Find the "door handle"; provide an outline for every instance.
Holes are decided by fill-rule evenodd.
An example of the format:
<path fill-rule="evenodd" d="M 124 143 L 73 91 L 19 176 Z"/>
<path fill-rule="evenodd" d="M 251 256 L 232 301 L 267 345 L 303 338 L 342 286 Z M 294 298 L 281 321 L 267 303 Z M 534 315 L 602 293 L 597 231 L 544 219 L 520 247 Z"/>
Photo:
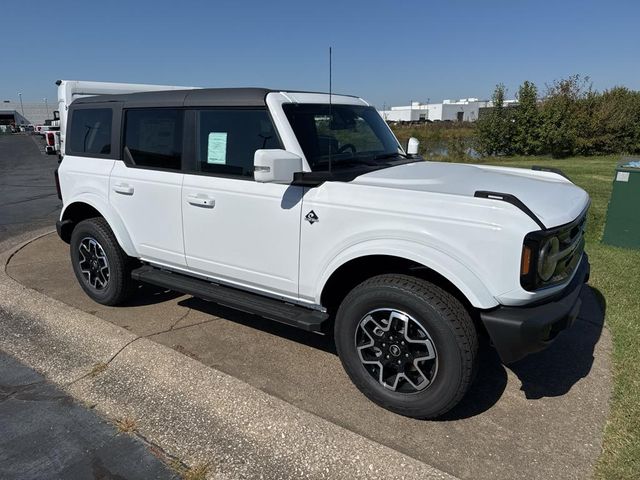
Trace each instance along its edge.
<path fill-rule="evenodd" d="M 114 184 L 113 189 L 115 192 L 127 195 L 132 195 L 134 192 L 134 187 L 131 186 L 125 183 L 116 183 L 118 184 Z"/>
<path fill-rule="evenodd" d="M 207 195 L 201 194 L 191 194 L 187 196 L 187 200 L 189 204 L 196 206 L 207 208 L 213 208 L 215 205 L 215 200 Z"/>

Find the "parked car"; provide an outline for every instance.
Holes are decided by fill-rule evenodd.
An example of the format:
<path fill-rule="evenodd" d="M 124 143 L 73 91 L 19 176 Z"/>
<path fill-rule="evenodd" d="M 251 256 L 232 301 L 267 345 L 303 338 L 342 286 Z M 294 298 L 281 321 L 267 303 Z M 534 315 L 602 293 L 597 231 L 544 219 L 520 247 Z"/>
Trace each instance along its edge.
<path fill-rule="evenodd" d="M 580 308 L 580 289 L 589 276 L 588 256 L 583 252 L 585 218 L 590 201 L 587 193 L 558 172 L 422 161 L 415 138 L 404 149 L 375 109 L 359 97 L 261 89 L 203 89 L 94 96 L 76 99 L 68 106 L 65 153 L 57 174 L 63 208 L 56 228 L 61 238 L 70 244 L 71 265 L 82 288 L 94 301 L 108 305 L 122 304 L 133 292 L 135 282 L 145 282 L 192 295 L 313 332 L 332 334 L 343 366 L 354 384 L 370 399 L 389 410 L 412 417 L 435 418 L 452 409 L 466 394 L 477 370 L 478 338 L 485 330 L 503 361 L 509 363 L 542 349 L 573 322 Z"/>

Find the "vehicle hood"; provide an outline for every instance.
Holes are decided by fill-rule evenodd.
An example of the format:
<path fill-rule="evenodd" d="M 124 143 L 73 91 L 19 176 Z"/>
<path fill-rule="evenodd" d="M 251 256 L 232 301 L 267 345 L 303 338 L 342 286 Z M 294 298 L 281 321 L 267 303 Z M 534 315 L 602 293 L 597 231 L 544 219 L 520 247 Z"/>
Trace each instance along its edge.
<path fill-rule="evenodd" d="M 589 202 L 588 193 L 557 173 L 514 168 L 424 161 L 396 166 L 371 172 L 358 177 L 351 183 L 392 188 L 473 197 L 476 191 L 488 191 L 514 195 L 522 202 L 549 228 L 571 222 L 585 209 Z"/>

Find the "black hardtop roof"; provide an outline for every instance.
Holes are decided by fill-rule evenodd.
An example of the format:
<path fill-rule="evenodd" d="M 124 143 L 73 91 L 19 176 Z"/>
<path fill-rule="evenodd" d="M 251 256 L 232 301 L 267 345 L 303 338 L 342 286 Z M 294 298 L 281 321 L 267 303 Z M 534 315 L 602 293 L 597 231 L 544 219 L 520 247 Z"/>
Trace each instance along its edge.
<path fill-rule="evenodd" d="M 76 99 L 72 104 L 76 105 L 113 102 L 122 102 L 127 106 L 154 106 L 158 107 L 167 106 L 264 106 L 266 97 L 272 90 L 264 88 L 206 88 L 200 89 L 153 91 L 119 94 L 98 95 Z"/>
<path fill-rule="evenodd" d="M 99 95 L 80 98 L 73 101 L 72 105 L 78 105 L 113 102 L 123 102 L 125 107 L 166 107 L 189 106 L 245 106 L 249 107 L 258 106 L 265 106 L 267 93 L 281 91 L 295 93 L 327 93 L 323 92 L 306 92 L 291 90 L 277 90 L 262 88 L 249 87 L 247 88 L 212 88 L 140 92 L 124 94 L 115 94 Z M 341 94 L 334 94 L 342 96 L 352 96 Z"/>

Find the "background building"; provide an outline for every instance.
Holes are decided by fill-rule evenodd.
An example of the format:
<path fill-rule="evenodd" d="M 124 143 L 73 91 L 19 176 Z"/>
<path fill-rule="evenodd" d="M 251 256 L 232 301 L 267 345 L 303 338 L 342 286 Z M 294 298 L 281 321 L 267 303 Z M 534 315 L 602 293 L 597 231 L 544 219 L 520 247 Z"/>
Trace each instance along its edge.
<path fill-rule="evenodd" d="M 0 108 L 0 125 L 28 125 L 30 122 L 18 112 L 12 109 L 8 109 Z"/>
<path fill-rule="evenodd" d="M 20 100 L 0 100 L 0 121 L 4 124 L 10 124 L 9 117 L 13 117 L 13 121 L 17 125 L 40 124 L 44 124 L 45 120 L 49 120 L 53 118 L 53 110 L 57 109 L 57 102 L 31 102 L 23 101 L 21 106 Z"/>
<path fill-rule="evenodd" d="M 389 110 L 384 110 L 380 111 L 381 116 L 388 122 L 407 122 L 430 121 L 466 121 L 473 122 L 478 119 L 480 110 L 493 107 L 493 102 L 489 100 L 480 100 L 476 98 L 467 98 L 454 101 L 452 100 L 444 100 L 440 103 L 429 103 L 411 102 L 412 105 L 391 107 Z M 517 104 L 517 100 L 505 100 L 505 106 Z"/>

